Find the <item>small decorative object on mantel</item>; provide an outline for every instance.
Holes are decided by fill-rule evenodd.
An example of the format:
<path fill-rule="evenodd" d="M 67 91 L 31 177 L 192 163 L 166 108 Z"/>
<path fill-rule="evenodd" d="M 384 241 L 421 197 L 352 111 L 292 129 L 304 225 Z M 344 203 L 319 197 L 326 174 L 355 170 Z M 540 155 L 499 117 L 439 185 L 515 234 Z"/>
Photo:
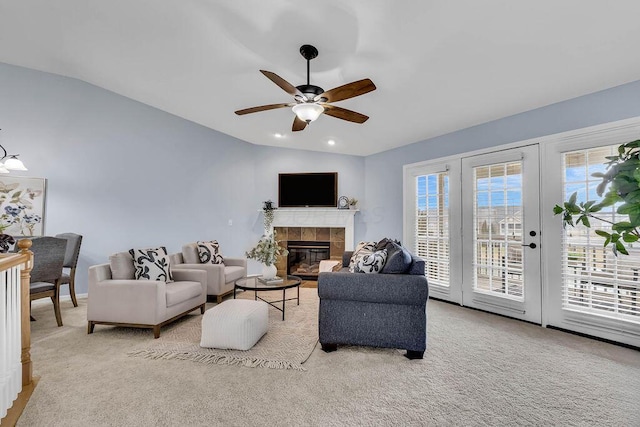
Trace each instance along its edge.
<path fill-rule="evenodd" d="M 338 200 L 338 206 L 337 204 L 338 209 L 349 209 L 349 198 L 345 196 L 341 196 Z"/>
<path fill-rule="evenodd" d="M 274 210 L 277 209 L 273 206 L 273 202 L 270 200 L 268 200 L 263 202 L 264 222 L 264 227 L 266 231 L 270 230 L 272 222 L 273 222 L 274 218 Z"/>
<path fill-rule="evenodd" d="M 273 279 L 277 273 L 277 269 L 275 264 L 279 256 L 284 256 L 288 255 L 288 250 L 280 246 L 280 242 L 276 239 L 275 229 L 272 234 L 263 235 L 255 247 L 245 253 L 246 257 L 261 262 L 263 265 L 262 277 L 266 280 Z"/>
<path fill-rule="evenodd" d="M 349 201 L 349 207 L 352 209 L 356 209 L 358 201 L 358 200 L 354 198 L 350 198 Z"/>

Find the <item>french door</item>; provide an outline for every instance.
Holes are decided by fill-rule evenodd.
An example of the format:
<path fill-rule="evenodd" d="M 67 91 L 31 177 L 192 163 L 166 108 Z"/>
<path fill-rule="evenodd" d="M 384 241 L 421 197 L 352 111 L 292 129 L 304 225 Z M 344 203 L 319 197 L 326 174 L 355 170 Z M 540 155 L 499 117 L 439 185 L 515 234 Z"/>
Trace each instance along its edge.
<path fill-rule="evenodd" d="M 538 145 L 532 145 L 519 148 L 462 158 L 462 200 L 461 204 L 462 218 L 462 304 L 468 306 L 540 324 L 542 320 L 541 296 L 542 292 L 540 244 L 540 190 Z"/>
<path fill-rule="evenodd" d="M 640 242 L 627 243 L 628 255 L 615 255 L 594 230 L 611 230 L 610 222 L 625 221 L 625 215 L 618 211 L 618 205 L 598 211 L 598 217 L 590 220 L 591 226 L 563 227 L 561 217 L 553 214 L 553 208 L 576 192 L 578 202 L 600 201 L 596 188 L 601 180 L 591 174 L 606 171 L 607 156 L 616 155 L 619 144 L 639 139 L 640 135 L 640 117 L 518 143 L 505 148 L 444 157 L 404 166 L 404 243 L 424 260 L 431 297 L 548 326 L 560 328 L 640 347 Z"/>

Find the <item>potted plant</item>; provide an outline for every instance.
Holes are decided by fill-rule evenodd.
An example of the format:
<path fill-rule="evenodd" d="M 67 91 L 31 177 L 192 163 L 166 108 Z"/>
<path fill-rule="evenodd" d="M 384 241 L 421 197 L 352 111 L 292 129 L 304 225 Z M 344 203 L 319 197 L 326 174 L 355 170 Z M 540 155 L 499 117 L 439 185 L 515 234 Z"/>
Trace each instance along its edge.
<path fill-rule="evenodd" d="M 348 200 L 350 208 L 355 209 L 356 209 L 358 201 L 356 198 L 349 198 L 349 200 Z"/>
<path fill-rule="evenodd" d="M 275 265 L 279 256 L 284 256 L 288 255 L 288 250 L 280 246 L 280 242 L 276 238 L 276 231 L 272 233 L 263 235 L 255 247 L 245 253 L 246 257 L 261 262 L 263 265 L 262 277 L 267 280 L 272 279 L 277 275 L 277 269 Z"/>
<path fill-rule="evenodd" d="M 558 205 L 554 207 L 554 215 L 563 214 L 563 224 L 573 226 L 579 222 L 590 229 L 589 217 L 611 224 L 612 233 L 602 230 L 595 230 L 596 234 L 604 238 L 604 246 L 611 245 L 614 254 L 620 253 L 629 255 L 624 243 L 632 243 L 640 240 L 640 139 L 620 145 L 618 149 L 618 154 L 614 156 L 607 156 L 607 169 L 605 173 L 598 172 L 591 175 L 602 179 L 596 189 L 598 196 L 604 196 L 600 202 L 590 201 L 577 203 L 577 193 L 573 193 L 563 206 Z M 613 222 L 597 215 L 605 207 L 617 205 L 616 213 L 624 216 L 624 220 Z"/>

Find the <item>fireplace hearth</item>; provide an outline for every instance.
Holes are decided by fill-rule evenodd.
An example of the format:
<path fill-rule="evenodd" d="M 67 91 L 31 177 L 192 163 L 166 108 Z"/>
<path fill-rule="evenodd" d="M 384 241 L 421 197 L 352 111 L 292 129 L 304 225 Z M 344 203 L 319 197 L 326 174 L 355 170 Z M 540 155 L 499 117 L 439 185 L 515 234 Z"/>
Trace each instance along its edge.
<path fill-rule="evenodd" d="M 319 269 L 320 261 L 330 258 L 330 241 L 287 241 L 287 249 L 289 250 L 288 259 L 287 274 L 294 275 L 306 280 L 317 280 Z"/>

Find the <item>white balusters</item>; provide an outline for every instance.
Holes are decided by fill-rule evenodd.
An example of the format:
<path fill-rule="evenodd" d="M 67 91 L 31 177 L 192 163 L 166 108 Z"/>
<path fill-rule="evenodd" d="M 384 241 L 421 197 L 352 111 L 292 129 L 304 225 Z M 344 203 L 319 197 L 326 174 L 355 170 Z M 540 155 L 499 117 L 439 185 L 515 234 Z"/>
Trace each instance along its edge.
<path fill-rule="evenodd" d="M 0 418 L 4 417 L 18 395 L 22 388 L 21 339 L 21 300 L 20 296 L 21 282 L 21 266 L 17 265 L 0 271 Z"/>

